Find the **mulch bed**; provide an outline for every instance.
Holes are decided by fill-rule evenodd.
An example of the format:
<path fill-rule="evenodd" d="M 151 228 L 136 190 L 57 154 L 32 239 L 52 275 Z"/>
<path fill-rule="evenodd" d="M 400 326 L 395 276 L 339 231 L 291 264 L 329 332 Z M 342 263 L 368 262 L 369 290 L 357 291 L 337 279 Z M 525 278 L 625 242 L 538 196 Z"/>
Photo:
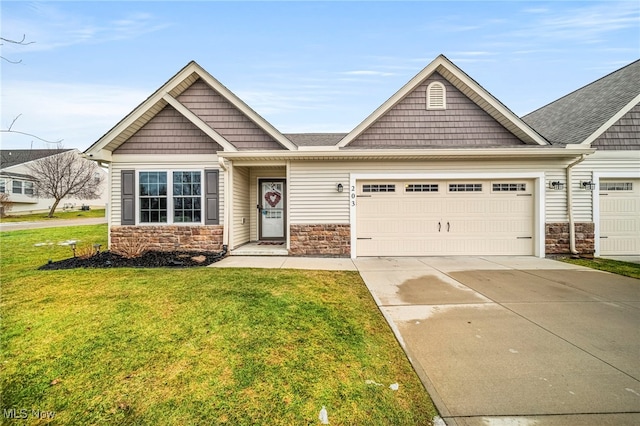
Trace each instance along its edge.
<path fill-rule="evenodd" d="M 140 256 L 133 258 L 126 258 L 114 253 L 104 251 L 87 258 L 74 257 L 42 265 L 39 270 L 55 270 L 81 268 L 104 268 L 133 267 L 150 268 L 165 267 L 182 268 L 202 266 L 207 266 L 225 257 L 227 251 L 219 252 L 189 252 L 175 251 L 169 252 L 149 251 Z"/>

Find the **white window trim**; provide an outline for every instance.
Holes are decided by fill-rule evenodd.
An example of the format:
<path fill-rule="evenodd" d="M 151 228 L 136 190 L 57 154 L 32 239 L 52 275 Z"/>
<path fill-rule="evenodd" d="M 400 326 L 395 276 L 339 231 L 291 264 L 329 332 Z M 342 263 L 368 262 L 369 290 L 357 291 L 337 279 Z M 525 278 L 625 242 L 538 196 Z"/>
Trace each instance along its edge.
<path fill-rule="evenodd" d="M 136 226 L 185 226 L 204 225 L 205 215 L 205 198 L 204 200 L 205 188 L 204 169 L 184 168 L 173 168 L 169 169 L 142 169 L 136 170 L 135 194 L 136 210 L 136 215 L 135 220 Z M 201 176 L 201 220 L 198 222 L 174 222 L 174 207 L 173 184 L 173 172 L 200 172 Z M 140 222 L 140 210 L 141 206 L 140 197 L 140 173 L 149 173 L 157 172 L 167 173 L 167 222 Z"/>
<path fill-rule="evenodd" d="M 479 179 L 488 180 L 511 179 L 526 179 L 534 181 L 531 192 L 534 196 L 534 255 L 541 258 L 545 258 L 545 222 L 546 218 L 545 203 L 545 172 L 503 173 L 470 173 L 460 172 L 458 173 L 441 173 L 409 174 L 387 173 L 382 174 L 374 173 L 350 173 L 349 196 L 351 244 L 351 258 L 356 259 L 357 235 L 356 211 L 357 183 L 360 180 L 454 180 L 466 180 Z"/>
<path fill-rule="evenodd" d="M 601 229 L 600 224 L 601 220 L 600 205 L 600 196 L 599 192 L 600 184 L 600 179 L 618 178 L 623 179 L 640 179 L 640 172 L 634 172 L 630 171 L 624 172 L 605 172 L 607 171 L 599 172 L 595 171 L 593 174 L 593 181 L 597 183 L 597 187 L 592 193 L 594 232 L 594 256 L 600 256 L 600 241 Z"/>
<path fill-rule="evenodd" d="M 447 99 L 447 95 L 446 86 L 440 82 L 436 81 L 431 83 L 427 86 L 426 95 L 426 110 L 446 110 Z M 432 90 L 436 87 L 440 87 L 442 91 L 442 105 L 433 105 L 431 97 L 432 97 Z"/>

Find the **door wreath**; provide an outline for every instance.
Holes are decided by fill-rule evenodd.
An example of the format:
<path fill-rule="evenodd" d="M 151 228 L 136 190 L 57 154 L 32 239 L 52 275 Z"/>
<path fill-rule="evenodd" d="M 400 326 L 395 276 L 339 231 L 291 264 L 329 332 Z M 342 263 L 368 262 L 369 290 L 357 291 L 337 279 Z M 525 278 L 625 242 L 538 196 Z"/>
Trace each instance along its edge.
<path fill-rule="evenodd" d="M 274 208 L 278 205 L 281 200 L 281 194 L 275 191 L 270 191 L 266 193 L 264 197 L 266 202 L 273 208 Z"/>

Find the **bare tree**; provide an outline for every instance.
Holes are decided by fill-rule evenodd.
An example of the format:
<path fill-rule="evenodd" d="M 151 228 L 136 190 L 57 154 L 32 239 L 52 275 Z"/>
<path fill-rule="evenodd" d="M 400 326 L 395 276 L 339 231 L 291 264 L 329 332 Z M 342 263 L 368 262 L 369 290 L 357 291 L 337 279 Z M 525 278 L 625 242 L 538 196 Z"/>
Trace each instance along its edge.
<path fill-rule="evenodd" d="M 36 42 L 30 41 L 26 41 L 26 34 L 24 34 L 21 40 L 15 40 L 9 39 L 2 37 L 0 37 L 0 46 L 4 45 L 6 43 L 14 44 L 19 45 L 25 46 L 28 45 L 35 43 Z M 18 60 L 18 61 L 11 60 L 3 56 L 0 56 L 1 59 L 13 64 L 18 64 L 22 62 L 22 60 Z"/>
<path fill-rule="evenodd" d="M 5 192 L 0 192 L 0 217 L 5 217 L 9 212 L 12 208 L 14 204 L 9 198 L 10 198 L 9 194 Z"/>
<path fill-rule="evenodd" d="M 59 154 L 39 159 L 28 165 L 29 173 L 34 180 L 34 196 L 46 198 L 51 198 L 55 200 L 49 212 L 48 217 L 52 217 L 60 201 L 66 197 L 74 197 L 87 200 L 99 198 L 101 194 L 101 185 L 104 180 L 104 176 L 99 170 L 99 166 L 95 162 L 82 158 L 76 150 L 71 150 Z"/>
<path fill-rule="evenodd" d="M 0 133 L 14 133 L 35 138 L 46 143 L 59 144 L 63 141 L 61 139 L 54 141 L 48 140 L 40 137 L 31 133 L 15 130 L 13 128 L 16 122 L 22 114 L 18 114 L 12 121 L 10 126 L 6 129 L 0 129 Z M 0 47 L 6 43 L 18 45 L 25 46 L 36 43 L 33 41 L 26 41 L 26 33 L 21 40 L 16 40 L 0 37 Z M 22 60 L 12 60 L 0 55 L 0 59 L 5 61 L 11 64 L 18 64 L 22 63 Z"/>
<path fill-rule="evenodd" d="M 63 140 L 64 139 L 60 139 L 56 141 L 52 141 L 44 139 L 36 135 L 29 133 L 21 131 L 15 130 L 13 128 L 14 125 L 18 119 L 22 114 L 17 115 L 12 121 L 11 125 L 6 129 L 0 129 L 0 133 L 14 133 L 23 135 L 35 138 L 46 143 L 56 144 L 60 144 Z"/>

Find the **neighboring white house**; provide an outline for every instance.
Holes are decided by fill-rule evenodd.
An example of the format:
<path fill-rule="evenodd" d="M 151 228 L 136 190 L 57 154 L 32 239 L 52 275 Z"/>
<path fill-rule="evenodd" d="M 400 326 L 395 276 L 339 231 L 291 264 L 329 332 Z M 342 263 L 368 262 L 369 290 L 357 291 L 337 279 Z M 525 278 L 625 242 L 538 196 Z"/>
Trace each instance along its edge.
<path fill-rule="evenodd" d="M 34 181 L 29 175 L 29 164 L 40 159 L 61 154 L 70 151 L 75 151 L 78 156 L 82 154 L 76 149 L 41 149 L 9 150 L 0 150 L 0 193 L 9 193 L 9 200 L 12 204 L 7 214 L 23 214 L 49 211 L 53 203 L 54 199 L 39 198 L 34 195 Z M 64 198 L 58 206 L 57 211 L 69 209 L 81 209 L 82 205 L 92 208 L 105 208 L 108 197 L 107 181 L 106 177 L 107 171 L 101 168 L 97 171 L 105 175 L 102 193 L 100 198 L 92 200 L 85 200 L 73 198 Z"/>
<path fill-rule="evenodd" d="M 142 240 L 157 250 L 191 249 L 218 250 L 226 245 L 232 254 L 251 242 L 281 245 L 283 254 L 343 256 L 520 255 L 542 256 L 570 252 L 590 254 L 596 250 L 592 186 L 581 183 L 596 178 L 579 168 L 597 150 L 588 143 L 551 143 L 543 134 L 544 123 L 533 126 L 522 120 L 448 59 L 440 55 L 348 134 L 282 134 L 194 61 L 187 65 L 88 149 L 86 155 L 110 167 L 109 233 L 111 247 Z M 625 170 L 640 170 L 640 158 L 626 158 Z"/>

